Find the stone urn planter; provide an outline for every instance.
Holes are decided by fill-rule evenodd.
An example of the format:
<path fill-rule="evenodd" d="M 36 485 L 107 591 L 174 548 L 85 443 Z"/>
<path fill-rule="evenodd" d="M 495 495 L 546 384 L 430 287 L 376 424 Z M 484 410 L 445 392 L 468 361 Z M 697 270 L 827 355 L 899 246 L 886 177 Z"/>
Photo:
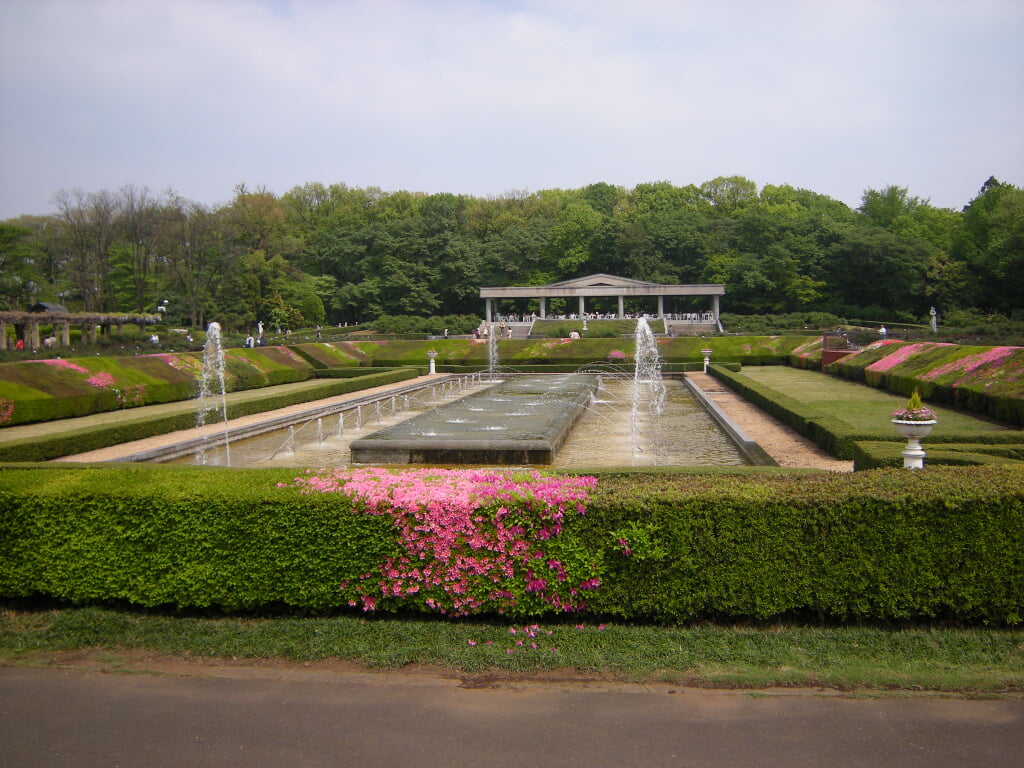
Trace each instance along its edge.
<path fill-rule="evenodd" d="M 936 419 L 920 421 L 892 419 L 892 422 L 900 434 L 907 439 L 907 446 L 902 452 L 904 459 L 904 469 L 922 469 L 924 464 L 925 451 L 921 448 L 920 440 L 928 435 L 937 423 Z"/>
<path fill-rule="evenodd" d="M 891 421 L 901 435 L 907 439 L 907 446 L 902 452 L 904 459 L 904 469 L 923 469 L 925 452 L 921 447 L 920 440 L 927 436 L 938 422 L 935 413 L 923 404 L 916 389 L 906 407 L 900 409 L 893 413 Z"/>

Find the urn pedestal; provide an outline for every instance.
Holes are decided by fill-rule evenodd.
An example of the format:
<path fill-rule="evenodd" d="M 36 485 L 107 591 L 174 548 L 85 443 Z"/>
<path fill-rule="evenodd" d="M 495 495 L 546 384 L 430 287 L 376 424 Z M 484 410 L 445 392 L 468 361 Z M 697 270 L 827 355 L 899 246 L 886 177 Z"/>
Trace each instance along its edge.
<path fill-rule="evenodd" d="M 920 440 L 928 435 L 936 424 L 938 420 L 916 421 L 893 419 L 892 422 L 900 434 L 907 439 L 907 447 L 902 451 L 905 469 L 923 469 L 925 452 L 921 447 Z"/>

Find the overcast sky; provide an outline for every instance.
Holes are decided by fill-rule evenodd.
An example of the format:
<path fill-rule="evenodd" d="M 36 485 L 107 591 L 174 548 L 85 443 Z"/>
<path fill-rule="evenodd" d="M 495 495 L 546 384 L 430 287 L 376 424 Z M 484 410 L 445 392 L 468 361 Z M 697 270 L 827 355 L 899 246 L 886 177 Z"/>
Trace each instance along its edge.
<path fill-rule="evenodd" d="M 112 190 L 130 183 L 212 204 L 230 201 L 237 183 L 282 194 L 305 181 L 484 196 L 605 182 L 630 188 L 640 182 L 666 180 L 680 186 L 729 175 L 811 189 L 857 207 L 864 189 L 899 185 L 936 206 L 962 208 L 989 176 L 1024 187 L 1024 2 L 1016 0 L 274 0 L 0 0 L 0 217 L 54 212 L 53 197 L 60 189 Z"/>

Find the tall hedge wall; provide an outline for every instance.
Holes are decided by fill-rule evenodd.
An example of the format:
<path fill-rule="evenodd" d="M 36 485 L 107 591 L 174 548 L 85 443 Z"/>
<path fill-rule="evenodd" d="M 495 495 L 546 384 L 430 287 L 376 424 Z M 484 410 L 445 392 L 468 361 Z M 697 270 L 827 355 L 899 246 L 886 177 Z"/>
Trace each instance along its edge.
<path fill-rule="evenodd" d="M 536 528 L 537 565 L 519 576 L 527 586 L 556 558 L 585 568 L 593 577 L 585 598 L 588 613 L 665 622 L 714 617 L 777 617 L 795 614 L 835 620 L 949 619 L 1016 625 L 1024 618 L 1024 472 L 1004 467 L 950 468 L 917 471 L 879 470 L 854 475 L 762 473 L 628 473 L 599 476 L 583 515 L 567 512 L 561 529 Z M 401 553 L 398 518 L 362 513 L 362 506 L 339 493 L 303 493 L 290 485 L 294 471 L 127 466 L 83 468 L 7 468 L 0 471 L 0 598 L 44 595 L 74 602 L 121 601 L 137 605 L 230 610 L 283 607 L 321 611 L 346 609 L 350 602 L 340 585 L 356 579 L 387 596 L 392 591 L 387 560 Z M 420 595 L 408 589 L 401 597 L 387 597 L 392 610 L 430 611 Z M 452 557 L 473 557 L 470 531 L 453 545 Z M 505 506 L 527 516 L 511 495 Z M 485 601 L 477 612 L 493 611 L 495 604 Z"/>

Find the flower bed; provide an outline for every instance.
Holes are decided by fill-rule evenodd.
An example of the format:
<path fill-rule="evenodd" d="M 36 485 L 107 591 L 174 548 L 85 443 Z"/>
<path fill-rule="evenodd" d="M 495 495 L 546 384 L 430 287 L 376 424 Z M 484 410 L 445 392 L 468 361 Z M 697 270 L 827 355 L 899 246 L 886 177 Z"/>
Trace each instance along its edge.
<path fill-rule="evenodd" d="M 849 379 L 908 395 L 916 388 L 926 400 L 990 416 L 1017 426 L 1024 426 L 1024 348 L 1008 346 L 986 347 L 925 342 L 909 344 L 901 342 L 877 342 L 856 353 L 847 356 L 829 366 L 829 371 Z"/>

